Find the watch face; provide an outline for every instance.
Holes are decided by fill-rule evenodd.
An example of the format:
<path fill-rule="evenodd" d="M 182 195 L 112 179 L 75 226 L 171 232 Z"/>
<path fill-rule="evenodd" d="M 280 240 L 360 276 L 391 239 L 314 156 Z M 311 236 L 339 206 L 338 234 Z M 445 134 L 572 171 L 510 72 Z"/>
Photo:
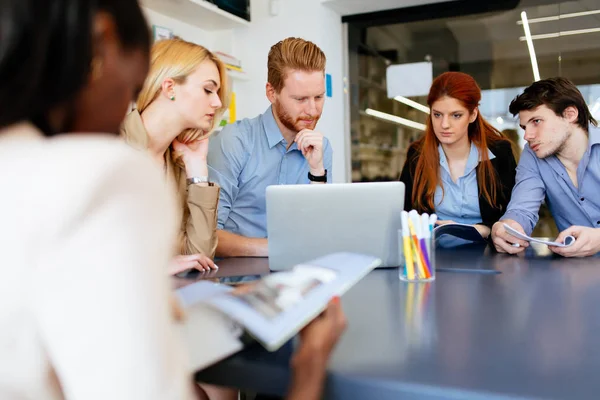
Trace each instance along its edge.
<path fill-rule="evenodd" d="M 193 184 L 202 183 L 206 183 L 210 185 L 208 186 L 211 186 L 211 182 L 209 181 L 208 177 L 191 177 L 186 180 L 188 185 Z"/>

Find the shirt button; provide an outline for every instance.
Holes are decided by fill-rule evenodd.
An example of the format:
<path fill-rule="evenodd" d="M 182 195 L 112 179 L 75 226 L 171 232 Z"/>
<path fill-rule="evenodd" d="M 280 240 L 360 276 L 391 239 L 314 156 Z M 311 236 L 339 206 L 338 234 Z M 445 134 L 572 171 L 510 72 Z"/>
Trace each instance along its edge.
<path fill-rule="evenodd" d="M 584 201 L 584 197 L 581 197 L 580 200 L 583 201 Z"/>
<path fill-rule="evenodd" d="M 600 225 L 600 221 L 597 221 L 597 224 Z"/>

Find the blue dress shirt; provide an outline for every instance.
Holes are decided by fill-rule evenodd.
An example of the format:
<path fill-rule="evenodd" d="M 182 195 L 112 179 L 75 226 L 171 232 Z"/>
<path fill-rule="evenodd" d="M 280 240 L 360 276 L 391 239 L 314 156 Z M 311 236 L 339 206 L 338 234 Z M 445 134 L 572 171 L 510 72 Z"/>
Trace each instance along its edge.
<path fill-rule="evenodd" d="M 226 126 L 221 131 L 210 138 L 208 157 L 209 171 L 209 178 L 221 186 L 218 210 L 218 219 L 217 228 L 248 237 L 267 238 L 266 215 L 266 189 L 269 185 L 306 184 L 310 183 L 308 179 L 309 166 L 295 142 L 287 149 L 288 144 L 282 135 L 273 115 L 271 106 L 266 112 L 252 119 L 245 119 Z M 329 142 L 325 137 L 323 148 L 323 161 L 327 174 L 328 182 L 332 182 L 332 150 Z"/>
<path fill-rule="evenodd" d="M 464 173 L 455 183 L 452 179 L 447 159 L 441 145 L 438 146 L 440 161 L 440 170 L 443 189 L 439 184 L 434 195 L 434 201 L 435 211 L 439 220 L 451 220 L 458 223 L 468 224 L 472 225 L 482 222 L 479 203 L 479 194 L 476 169 L 480 160 L 479 152 L 475 144 L 471 141 L 471 146 Z M 490 160 L 496 157 L 488 148 L 488 153 Z"/>
<path fill-rule="evenodd" d="M 600 157 L 600 128 L 590 125 L 588 147 L 579 163 L 577 170 L 578 187 L 574 186 L 564 166 L 558 158 L 553 155 L 540 160 L 527 144 L 524 149 L 517 168 L 516 183 L 512 193 L 511 200 L 502 219 L 512 219 L 519 223 L 529 236 L 540 218 L 538 214 L 541 203 L 545 199 L 559 230 L 562 231 L 574 225 L 590 227 L 600 227 Z"/>

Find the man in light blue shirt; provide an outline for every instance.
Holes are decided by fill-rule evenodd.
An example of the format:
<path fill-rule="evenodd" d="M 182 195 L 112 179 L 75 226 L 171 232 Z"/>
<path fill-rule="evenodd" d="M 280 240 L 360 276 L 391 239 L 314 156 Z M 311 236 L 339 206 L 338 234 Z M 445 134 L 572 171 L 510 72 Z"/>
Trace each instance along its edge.
<path fill-rule="evenodd" d="M 493 226 L 492 236 L 495 247 L 499 252 L 518 253 L 528 246 L 527 242 L 517 239 L 505 230 L 504 223 L 530 236 L 538 220 L 538 213 L 541 203 L 545 199 L 554 218 L 560 233 L 556 240 L 561 243 L 568 234 L 576 238 L 575 244 L 567 247 L 550 247 L 555 253 L 570 257 L 590 256 L 600 251 L 600 168 L 600 131 L 576 85 L 564 78 L 553 78 L 535 82 L 511 102 L 509 109 L 513 115 L 518 114 L 527 142 L 517 168 L 516 183 L 512 193 L 512 198 L 502 219 Z"/>
<path fill-rule="evenodd" d="M 331 182 L 332 150 L 329 142 L 315 127 L 321 115 L 325 96 L 324 74 L 325 70 L 325 55 L 315 44 L 301 39 L 288 38 L 272 46 L 268 58 L 268 82 L 266 86 L 266 93 L 271 105 L 264 114 L 229 125 L 210 139 L 208 156 L 209 178 L 221 186 L 218 210 L 217 234 L 218 238 L 217 256 L 225 257 L 248 256 L 268 256 L 268 249 L 266 219 L 266 188 L 270 185 L 322 183 Z"/>

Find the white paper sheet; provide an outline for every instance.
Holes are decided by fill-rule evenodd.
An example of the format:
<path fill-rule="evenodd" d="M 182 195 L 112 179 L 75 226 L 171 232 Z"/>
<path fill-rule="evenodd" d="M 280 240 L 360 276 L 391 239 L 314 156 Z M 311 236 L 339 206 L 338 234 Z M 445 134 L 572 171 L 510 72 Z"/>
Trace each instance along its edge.
<path fill-rule="evenodd" d="M 571 245 L 575 242 L 575 238 L 572 236 L 567 236 L 564 243 L 548 241 L 543 240 L 530 237 L 516 230 L 507 224 L 503 224 L 508 233 L 518 238 L 526 241 L 544 244 L 550 246 L 563 247 L 567 247 Z"/>

